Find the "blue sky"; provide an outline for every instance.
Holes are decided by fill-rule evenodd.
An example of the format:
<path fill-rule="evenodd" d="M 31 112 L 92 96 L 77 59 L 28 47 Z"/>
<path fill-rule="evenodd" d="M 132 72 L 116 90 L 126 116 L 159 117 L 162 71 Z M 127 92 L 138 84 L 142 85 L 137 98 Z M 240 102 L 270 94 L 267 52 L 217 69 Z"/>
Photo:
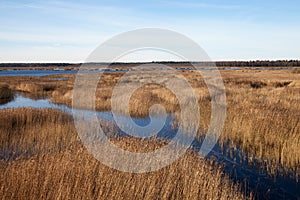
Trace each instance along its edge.
<path fill-rule="evenodd" d="M 184 34 L 198 43 L 208 54 L 214 60 L 300 59 L 300 15 L 299 10 L 300 2 L 295 0 L 278 1 L 274 0 L 254 0 L 250 1 L 238 0 L 224 0 L 186 1 L 172 0 L 138 1 L 111 0 L 97 1 L 64 1 L 58 0 L 28 1 L 0 0 L 0 62 L 81 62 L 100 44 L 114 35 L 135 29 L 148 27 L 169 29 Z M 141 54 L 136 56 L 136 62 L 154 58 L 149 58 Z M 163 55 L 155 59 L 171 59 L 170 57 Z M 127 61 L 135 61 L 134 55 Z"/>

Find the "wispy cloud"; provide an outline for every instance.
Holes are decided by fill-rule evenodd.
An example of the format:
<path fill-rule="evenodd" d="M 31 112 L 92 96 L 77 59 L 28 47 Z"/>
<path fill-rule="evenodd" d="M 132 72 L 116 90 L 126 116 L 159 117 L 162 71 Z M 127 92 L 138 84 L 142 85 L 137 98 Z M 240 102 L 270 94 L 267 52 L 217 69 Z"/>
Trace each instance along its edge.
<path fill-rule="evenodd" d="M 80 46 L 85 45 L 93 46 L 112 35 L 118 30 L 125 30 L 132 25 L 133 21 L 130 17 L 128 9 L 122 8 L 117 6 L 93 4 L 88 4 L 84 2 L 78 3 L 62 1 L 49 1 L 29 1 L 25 2 L 5 1 L 0 4 L 0 21 L 2 28 L 0 31 L 0 44 L 4 42 L 18 43 L 22 44 L 24 43 L 29 44 L 46 46 L 57 43 L 64 45 Z M 5 16 L 5 12 L 13 17 Z"/>
<path fill-rule="evenodd" d="M 47 61 L 54 60 L 71 60 L 76 61 L 81 60 L 98 45 L 116 34 L 138 28 L 153 27 L 166 28 L 186 35 L 204 47 L 212 58 L 220 60 L 245 58 L 252 59 L 260 58 L 299 57 L 300 39 L 299 41 L 300 30 L 297 25 L 299 16 L 296 11 L 290 13 L 291 6 L 271 11 L 263 8 L 272 2 L 267 0 L 254 3 L 236 0 L 232 1 L 208 0 L 199 1 L 193 0 L 184 1 L 156 0 L 150 2 L 113 0 L 92 1 L 38 0 L 19 1 L 15 0 L 2 0 L 0 6 L 0 61 L 11 60 L 43 60 Z M 282 8 L 277 3 L 273 8 Z M 298 7 L 293 4 L 294 10 Z"/>
<path fill-rule="evenodd" d="M 170 1 L 164 0 L 166 1 L 160 1 L 164 4 L 170 6 L 178 7 L 183 8 L 195 8 L 197 9 L 202 8 L 219 9 L 233 10 L 234 9 L 241 9 L 242 7 L 241 5 L 223 4 L 208 3 L 202 2 L 198 2 L 180 1 Z"/>
<path fill-rule="evenodd" d="M 30 11 L 47 15 L 54 18 L 61 18 L 64 20 L 76 21 L 89 24 L 90 23 L 95 23 L 95 25 L 106 25 L 124 27 L 126 25 L 125 21 L 129 22 L 131 20 L 127 18 L 132 11 L 128 8 L 120 7 L 118 6 L 93 4 L 84 1 L 80 2 L 66 1 L 52 1 L 47 0 L 43 1 L 19 2 L 9 2 L 5 1 L 1 3 L 0 8 L 7 9 L 20 9 L 20 11 L 21 12 L 25 12 L 21 10 L 22 9 L 28 10 Z"/>

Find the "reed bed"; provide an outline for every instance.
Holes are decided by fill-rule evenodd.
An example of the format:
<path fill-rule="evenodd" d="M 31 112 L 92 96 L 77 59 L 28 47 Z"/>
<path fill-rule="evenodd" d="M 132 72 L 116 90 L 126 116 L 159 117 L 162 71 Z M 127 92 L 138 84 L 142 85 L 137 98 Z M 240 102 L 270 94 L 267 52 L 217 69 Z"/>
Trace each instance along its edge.
<path fill-rule="evenodd" d="M 231 145 L 239 147 L 245 152 L 250 155 L 250 160 L 258 158 L 262 164 L 266 165 L 269 173 L 275 176 L 278 172 L 283 174 L 292 173 L 298 179 L 300 172 L 300 150 L 300 114 L 299 100 L 300 92 L 299 88 L 289 87 L 288 86 L 280 88 L 266 86 L 266 87 L 258 89 L 250 88 L 252 89 L 243 90 L 236 88 L 228 91 L 228 110 L 226 122 L 222 136 L 221 141 L 230 141 Z"/>
<path fill-rule="evenodd" d="M 1 122 L 0 129 L 1 133 L 1 152 L 11 150 L 19 154 L 5 154 L 0 160 L 0 196 L 4 199 L 118 199 L 252 199 L 252 194 L 246 195 L 241 192 L 241 188 L 238 184 L 234 184 L 222 171 L 221 167 L 209 161 L 200 159 L 197 153 L 189 152 L 169 166 L 154 172 L 139 174 L 125 173 L 106 167 L 91 156 L 81 144 L 77 136 L 71 117 L 60 111 L 52 109 L 43 109 L 20 108 L 0 110 Z M 135 152 L 152 150 L 166 143 L 155 140 L 140 140 L 127 137 L 117 138 L 112 137 L 111 141 L 122 148 Z"/>
<path fill-rule="evenodd" d="M 268 173 L 272 175 L 281 174 L 293 174 L 297 180 L 300 173 L 300 115 L 299 117 L 300 109 L 299 103 L 300 91 L 300 75 L 291 71 L 258 71 L 242 70 L 240 71 L 220 71 L 226 88 L 227 104 L 227 112 L 226 121 L 223 132 L 220 139 L 220 143 L 227 144 L 229 140 L 232 147 L 237 147 L 243 151 L 245 155 L 249 156 L 250 160 L 258 160 L 262 165 L 266 165 Z M 148 115 L 149 108 L 154 104 L 159 104 L 163 105 L 167 112 L 175 112 L 180 113 L 180 108 L 176 96 L 169 90 L 158 85 L 148 84 L 139 89 L 132 95 L 130 105 L 130 112 L 131 116 L 144 116 Z M 204 81 L 198 73 L 191 71 L 183 71 L 182 73 L 189 81 L 194 90 L 196 95 L 199 100 L 200 110 L 200 125 L 201 129 L 198 135 L 200 138 L 206 132 L 210 121 L 210 96 Z M 110 110 L 110 100 L 114 86 L 122 74 L 109 74 L 100 81 L 96 94 L 96 109 L 101 110 Z M 135 82 L 142 81 L 133 76 L 129 81 Z M 122 103 L 121 95 L 118 102 Z M 158 77 L 162 79 L 165 77 Z"/>
<path fill-rule="evenodd" d="M 4 104 L 12 100 L 13 100 L 14 96 L 14 94 L 12 90 L 10 89 L 8 85 L 4 84 L 2 85 L 0 85 L 0 104 Z"/>
<path fill-rule="evenodd" d="M 42 109 L 44 110 L 29 108 L 21 108 L 17 109 L 6 109 L 0 110 L 0 152 L 0 158 L 6 160 L 14 159 L 22 157 L 31 157 L 29 156 L 44 154 L 48 152 L 58 152 L 65 149 L 74 143 L 79 142 L 78 138 L 75 131 L 72 118 L 67 114 L 62 113 L 58 110 L 50 109 Z"/>
<path fill-rule="evenodd" d="M 107 167 L 103 165 L 88 154 L 84 148 L 77 148 L 68 150 L 62 153 L 53 153 L 30 158 L 31 159 L 14 161 L 7 164 L 0 161 L 0 171 L 2 175 L 0 182 L 0 194 L 2 198 L 7 199 L 114 199 L 246 199 L 252 197 L 247 197 L 242 194 L 238 185 L 232 183 L 221 171 L 218 167 L 209 165 L 194 154 L 186 155 L 169 166 L 158 171 L 149 173 L 139 174 L 124 173 Z"/>
<path fill-rule="evenodd" d="M 227 110 L 226 123 L 219 142 L 226 144 L 230 141 L 231 146 L 240 148 L 245 154 L 250 156 L 250 161 L 257 159 L 263 164 L 266 164 L 269 174 L 276 175 L 280 166 L 280 173 L 289 173 L 296 174 L 296 179 L 300 173 L 300 133 L 300 108 L 299 104 L 300 90 L 300 74 L 295 70 L 266 70 L 262 71 L 256 70 L 221 71 L 226 90 L 227 102 Z M 152 84 L 148 84 L 139 89 L 132 95 L 130 103 L 130 112 L 131 116 L 148 116 L 149 108 L 154 104 L 160 104 L 164 106 L 167 112 L 174 113 L 172 112 L 180 113 L 180 107 L 175 95 L 170 91 L 158 85 Z M 187 79 L 194 89 L 195 93 L 199 100 L 200 110 L 200 129 L 198 135 L 200 138 L 206 132 L 210 121 L 210 104 L 211 100 L 204 81 L 196 71 L 182 71 L 182 73 Z M 96 109 L 100 111 L 107 111 L 111 110 L 111 97 L 114 87 L 120 78 L 125 73 L 105 73 L 99 83 L 96 93 Z M 67 81 L 58 81 L 52 91 L 48 92 L 53 102 L 72 106 L 72 94 L 74 75 L 67 75 L 71 79 Z M 6 84 L 13 85 L 20 84 L 29 80 L 25 78 L 15 78 L 15 80 L 2 79 Z M 44 78 L 31 78 L 30 81 L 34 83 L 38 83 L 42 85 L 53 84 Z M 129 80 L 131 82 L 144 82 L 133 75 Z M 161 76 L 156 78 L 162 80 L 166 77 Z M 122 103 L 122 99 L 120 95 L 118 102 Z"/>

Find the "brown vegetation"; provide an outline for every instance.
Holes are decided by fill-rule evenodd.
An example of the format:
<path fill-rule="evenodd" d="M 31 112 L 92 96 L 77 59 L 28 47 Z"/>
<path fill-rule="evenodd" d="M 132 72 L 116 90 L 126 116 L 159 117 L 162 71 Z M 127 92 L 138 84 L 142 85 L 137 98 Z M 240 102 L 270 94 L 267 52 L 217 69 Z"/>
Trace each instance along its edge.
<path fill-rule="evenodd" d="M 76 141 L 76 134 L 74 134 L 73 120 L 70 116 L 57 110 L 47 109 L 43 110 L 27 108 L 20 108 L 18 109 L 6 109 L 0 110 L 0 133 L 0 142 L 1 146 L 0 151 L 0 157 L 3 159 L 14 159 L 21 156 L 28 156 L 37 155 L 49 152 L 56 152 L 66 148 Z"/>
<path fill-rule="evenodd" d="M 276 174 L 279 166 L 280 168 L 280 173 L 291 173 L 295 174 L 297 178 L 300 173 L 300 115 L 299 117 L 300 109 L 299 103 L 300 91 L 300 76 L 290 71 L 221 71 L 226 89 L 227 101 L 227 112 L 226 123 L 221 138 L 220 143 L 230 141 L 232 146 L 238 146 L 252 158 L 257 157 L 264 165 L 265 163 L 270 174 Z M 168 112 L 180 111 L 178 101 L 172 92 L 157 85 L 146 85 L 135 92 L 131 98 L 130 110 L 132 116 L 143 116 L 148 115 L 148 111 L 150 106 L 156 103 L 162 104 Z M 190 82 L 199 100 L 200 110 L 200 124 L 203 131 L 198 132 L 201 136 L 207 130 L 210 120 L 210 96 L 203 80 L 200 75 L 192 71 L 184 71 L 183 74 Z M 123 74 L 117 73 L 111 73 L 103 77 L 99 84 L 96 94 L 96 109 L 101 110 L 110 110 L 110 98 L 115 84 Z M 72 101 L 65 98 L 65 102 L 70 105 Z M 132 81 L 142 81 L 132 77 Z"/>
<path fill-rule="evenodd" d="M 222 137 L 222 141 L 232 141 L 232 145 L 237 145 L 241 146 L 243 150 L 253 156 L 260 158 L 262 162 L 272 163 L 270 167 L 270 172 L 274 170 L 278 165 L 282 165 L 285 170 L 299 173 L 300 153 L 299 116 L 300 78 L 298 74 L 288 70 L 262 71 L 241 70 L 239 71 L 221 71 L 226 89 L 227 99 L 227 118 Z M 62 75 L 54 77 L 67 77 L 71 79 L 64 81 L 55 81 L 49 79 L 52 77 L 20 77 L 4 78 L 0 80 L 5 83 L 9 84 L 11 88 L 18 88 L 18 86 L 26 84 L 37 85 L 41 88 L 39 94 L 50 94 L 52 102 L 65 104 L 71 106 L 72 102 L 72 94 L 74 75 Z M 131 116 L 143 116 L 148 115 L 148 110 L 151 105 L 158 103 L 162 104 L 168 112 L 180 111 L 178 101 L 172 92 L 158 85 L 146 85 L 134 93 L 131 98 L 130 109 Z M 210 119 L 210 97 L 204 82 L 200 75 L 194 71 L 185 71 L 181 73 L 187 78 L 194 89 L 196 94 L 199 99 L 202 134 L 207 129 Z M 99 83 L 96 93 L 96 109 L 108 111 L 111 105 L 110 100 L 114 86 L 124 73 L 105 73 Z M 132 76 L 130 81 L 142 81 Z M 28 90 L 27 91 L 33 94 L 36 90 Z"/>
<path fill-rule="evenodd" d="M 169 166 L 158 171 L 140 174 L 125 173 L 106 167 L 90 155 L 80 143 L 70 116 L 54 109 L 24 109 L 8 109 L 0 110 L 0 116 L 9 116 L 1 118 L 0 130 L 2 134 L 0 140 L 2 156 L 0 160 L 0 196 L 4 199 L 120 199 L 218 199 L 243 199 L 248 198 L 241 193 L 238 185 L 231 182 L 227 176 L 223 174 L 220 167 L 199 158 L 196 153 L 190 152 Z M 137 151 L 142 147 L 152 149 L 160 142 L 143 140 L 141 145 L 136 145 L 140 140 L 128 138 L 112 138 L 113 142 L 124 148 L 130 143 L 131 151 Z M 12 152 L 13 156 L 7 152 Z"/>
<path fill-rule="evenodd" d="M 8 85 L 4 84 L 5 85 L 0 85 L 0 104 L 4 104 L 10 101 L 14 98 L 14 94 L 12 90 L 10 89 Z"/>
<path fill-rule="evenodd" d="M 296 176 L 300 175 L 300 115 L 299 117 L 300 109 L 299 103 L 300 91 L 300 75 L 296 70 L 248 70 L 244 69 L 235 71 L 221 71 L 226 90 L 227 100 L 227 112 L 226 123 L 220 139 L 220 143 L 226 143 L 230 141 L 232 147 L 237 146 L 249 155 L 251 159 L 258 158 L 262 164 L 266 164 L 269 174 L 276 174 L 280 166 L 280 173 L 290 173 Z M 168 112 L 180 112 L 178 101 L 170 91 L 161 87 L 160 85 L 146 85 L 135 92 L 132 96 L 130 106 L 131 116 L 143 116 L 148 115 L 148 110 L 151 105 L 160 103 L 165 107 Z M 17 77 L 10 79 L 3 78 L 1 81 L 8 84 L 13 88 L 22 83 L 36 83 L 42 85 L 54 85 L 53 89 L 45 93 L 51 96 L 52 102 L 65 104 L 71 106 L 72 104 L 72 94 L 74 75 L 63 75 L 71 79 L 66 81 L 50 81 L 48 77 L 31 78 Z M 203 80 L 199 74 L 194 71 L 183 71 L 182 74 L 187 78 L 194 89 L 199 100 L 201 120 L 200 118 L 201 131 L 199 131 L 199 135 L 204 134 L 208 127 L 210 120 L 210 96 Z M 114 86 L 124 73 L 105 73 L 98 85 L 96 93 L 96 110 L 110 110 L 111 105 L 110 101 Z M 130 81 L 141 81 L 132 76 Z"/>

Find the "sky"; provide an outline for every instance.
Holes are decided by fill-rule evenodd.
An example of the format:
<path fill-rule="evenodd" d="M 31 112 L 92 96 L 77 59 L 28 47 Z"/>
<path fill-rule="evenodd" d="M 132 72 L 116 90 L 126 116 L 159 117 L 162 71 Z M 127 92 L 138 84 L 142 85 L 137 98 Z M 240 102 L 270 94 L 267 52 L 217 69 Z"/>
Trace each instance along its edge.
<path fill-rule="evenodd" d="M 250 0 L 207 0 L 203 1 L 189 0 L 185 1 L 179 0 L 132 1 L 116 0 L 65 1 L 59 0 L 44 0 L 40 1 L 22 0 L 0 0 L 0 62 L 84 62 L 95 48 L 112 37 L 124 32 L 142 28 L 159 28 L 171 30 L 182 34 L 193 40 L 202 47 L 212 60 L 218 61 L 223 60 L 261 60 L 300 59 L 300 1 L 296 0 Z M 158 55 L 150 51 L 135 53 L 120 60 L 125 62 L 129 61 L 175 60 L 177 59 L 164 53 Z"/>

